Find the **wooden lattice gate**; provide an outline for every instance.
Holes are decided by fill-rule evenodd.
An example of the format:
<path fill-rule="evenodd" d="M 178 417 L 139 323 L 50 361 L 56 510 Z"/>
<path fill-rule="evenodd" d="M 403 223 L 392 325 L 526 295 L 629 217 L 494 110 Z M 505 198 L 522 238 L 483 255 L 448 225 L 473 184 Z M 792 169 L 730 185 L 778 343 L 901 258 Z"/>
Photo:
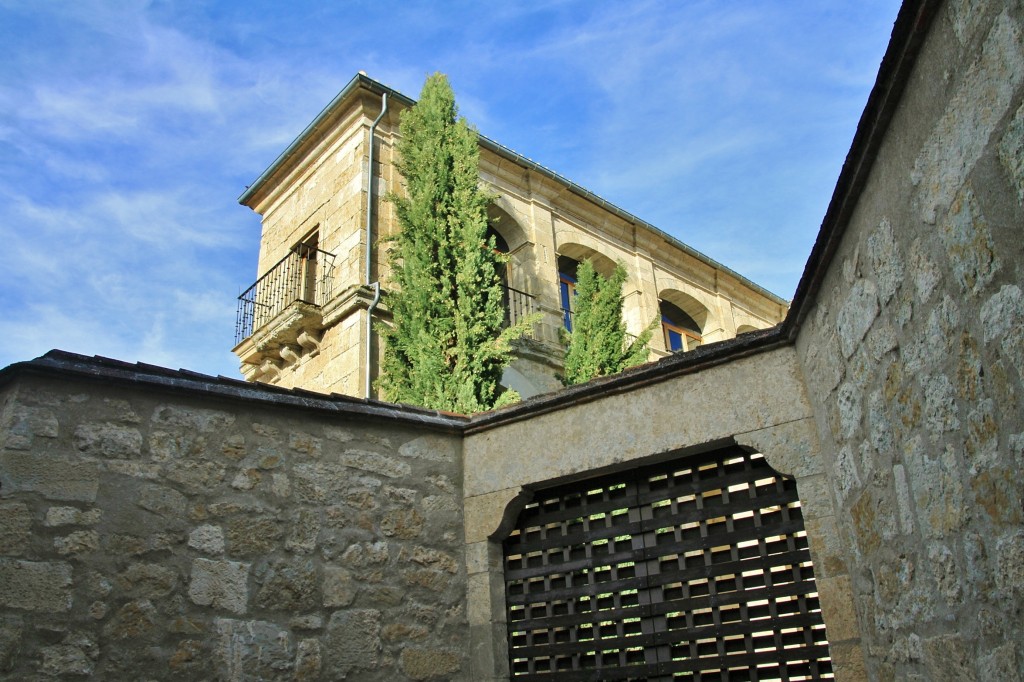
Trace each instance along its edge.
<path fill-rule="evenodd" d="M 503 545 L 511 673 L 516 680 L 801 680 L 832 679 L 832 670 L 795 483 L 771 469 L 762 455 L 733 447 L 543 491 L 521 512 L 517 526 Z"/>

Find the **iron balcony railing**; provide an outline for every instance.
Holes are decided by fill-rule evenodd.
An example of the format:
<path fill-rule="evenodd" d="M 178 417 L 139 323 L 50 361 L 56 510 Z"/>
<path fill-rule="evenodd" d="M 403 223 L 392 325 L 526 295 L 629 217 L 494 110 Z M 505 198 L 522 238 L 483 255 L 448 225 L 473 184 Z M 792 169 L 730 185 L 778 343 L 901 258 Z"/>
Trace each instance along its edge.
<path fill-rule="evenodd" d="M 281 260 L 238 297 L 235 341 L 236 345 L 253 334 L 257 330 L 295 302 L 302 302 L 322 307 L 331 297 L 335 255 L 305 244 L 294 248 Z"/>
<path fill-rule="evenodd" d="M 511 326 L 523 319 L 539 310 L 535 297 L 531 295 L 513 288 L 505 286 L 503 292 L 503 300 L 505 311 L 505 326 Z M 534 338 L 532 329 L 523 336 L 526 338 Z"/>

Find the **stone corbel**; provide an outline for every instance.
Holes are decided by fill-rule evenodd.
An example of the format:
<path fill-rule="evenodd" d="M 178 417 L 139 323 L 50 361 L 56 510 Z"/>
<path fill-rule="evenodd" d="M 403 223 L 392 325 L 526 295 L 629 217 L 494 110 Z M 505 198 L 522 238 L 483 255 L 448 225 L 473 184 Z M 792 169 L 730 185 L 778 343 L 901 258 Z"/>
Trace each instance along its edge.
<path fill-rule="evenodd" d="M 290 346 L 282 346 L 279 351 L 280 356 L 287 364 L 297 364 L 301 358 Z"/>
<path fill-rule="evenodd" d="M 273 359 L 265 359 L 259 369 L 258 379 L 266 382 L 269 381 L 273 381 L 279 378 L 281 373 L 281 368 Z"/>
<path fill-rule="evenodd" d="M 298 335 L 297 340 L 298 344 L 305 350 L 307 355 L 312 357 L 320 353 L 320 343 L 322 334 L 315 333 L 311 333 L 307 331 L 303 331 Z"/>

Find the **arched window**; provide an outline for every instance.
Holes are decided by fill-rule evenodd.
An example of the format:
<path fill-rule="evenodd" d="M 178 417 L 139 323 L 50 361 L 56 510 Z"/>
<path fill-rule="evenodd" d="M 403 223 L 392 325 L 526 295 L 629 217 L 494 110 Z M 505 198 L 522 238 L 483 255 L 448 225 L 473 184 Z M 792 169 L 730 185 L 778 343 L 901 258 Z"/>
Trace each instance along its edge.
<path fill-rule="evenodd" d="M 575 308 L 575 291 L 579 262 L 569 257 L 559 255 L 557 261 L 559 280 L 560 302 L 564 325 L 567 331 L 572 331 L 572 315 Z"/>
<path fill-rule="evenodd" d="M 701 344 L 702 340 L 700 327 L 693 318 L 677 306 L 667 301 L 661 301 L 659 306 L 661 314 L 662 326 L 666 348 L 670 351 L 677 352 L 690 350 Z"/>

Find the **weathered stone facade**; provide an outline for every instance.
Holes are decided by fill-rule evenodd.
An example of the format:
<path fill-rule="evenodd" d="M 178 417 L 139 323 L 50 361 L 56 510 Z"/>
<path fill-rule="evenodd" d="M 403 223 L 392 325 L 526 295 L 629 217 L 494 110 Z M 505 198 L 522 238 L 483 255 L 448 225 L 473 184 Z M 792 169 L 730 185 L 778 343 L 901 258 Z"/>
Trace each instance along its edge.
<path fill-rule="evenodd" d="M 1024 663 L 1021 647 L 1021 562 L 1024 557 L 1021 492 L 1024 367 L 1024 332 L 1021 167 L 1024 67 L 1024 14 L 1019 3 L 950 2 L 938 13 L 848 227 L 797 342 L 840 522 L 837 533 L 851 577 L 871 680 L 1016 680 Z"/>
<path fill-rule="evenodd" d="M 394 165 L 401 112 L 413 104 L 411 99 L 361 74 L 356 76 L 326 110 L 242 196 L 241 201 L 263 217 L 258 276 L 272 278 L 275 266 L 311 237 L 323 252 L 314 268 L 330 270 L 330 294 L 313 306 L 295 305 L 280 315 L 258 320 L 235 348 L 247 380 L 364 397 L 367 371 L 367 310 L 373 298 L 371 281 L 389 287 L 389 264 L 384 239 L 399 230 L 393 206 L 383 198 L 388 191 L 401 191 L 401 178 Z M 510 314 L 541 313 L 530 337 L 517 343 L 517 357 L 502 381 L 526 397 L 561 388 L 554 375 L 561 370 L 563 317 L 558 258 L 563 256 L 578 261 L 588 257 L 607 276 L 619 261 L 629 274 L 624 289 L 624 316 L 630 334 L 639 334 L 652 320 L 661 319 L 661 301 L 677 307 L 693 320 L 704 343 L 733 338 L 740 332 L 768 328 L 782 320 L 788 304 L 725 267 L 547 169 L 486 138 L 481 138 L 480 181 L 496 198 L 491 209 L 492 226 L 505 242 L 510 260 L 506 270 Z M 651 359 L 668 354 L 665 338 L 659 332 L 651 342 Z M 372 205 L 370 278 L 367 274 L 367 207 Z M 372 335 L 369 373 L 376 378 L 377 339 Z M 387 319 L 386 299 L 374 314 L 375 319 Z M 273 292 L 295 295 L 291 287 L 276 285 Z M 371 141 L 374 155 L 372 177 L 368 172 Z M 382 113 L 383 95 L 388 96 L 388 109 Z M 305 344 L 298 337 L 299 331 L 306 331 Z M 264 301 L 256 300 L 257 314 Z"/>
<path fill-rule="evenodd" d="M 366 412 L 317 416 L 263 398 L 255 402 L 189 396 L 179 383 L 177 392 L 146 386 L 74 384 L 48 379 L 25 379 L 4 392 L 0 463 L 0 677 L 44 679 L 84 676 L 103 679 L 317 680 L 321 679 L 418 680 L 456 675 L 466 663 L 465 571 L 462 552 L 461 445 L 450 424 L 438 419 L 439 430 L 424 430 L 421 421 L 410 426 Z"/>
<path fill-rule="evenodd" d="M 734 444 L 763 454 L 774 469 L 795 479 L 837 680 L 1019 680 L 1024 663 L 1024 510 L 1020 482 L 1024 453 L 1024 241 L 1019 237 L 1024 220 L 1024 8 L 1017 3 L 924 1 L 906 4 L 792 309 L 784 324 L 471 418 L 56 353 L 0 371 L 0 674 L 20 679 L 92 677 L 163 679 L 508 679 L 502 541 L 526 500 L 544 487 Z"/>

